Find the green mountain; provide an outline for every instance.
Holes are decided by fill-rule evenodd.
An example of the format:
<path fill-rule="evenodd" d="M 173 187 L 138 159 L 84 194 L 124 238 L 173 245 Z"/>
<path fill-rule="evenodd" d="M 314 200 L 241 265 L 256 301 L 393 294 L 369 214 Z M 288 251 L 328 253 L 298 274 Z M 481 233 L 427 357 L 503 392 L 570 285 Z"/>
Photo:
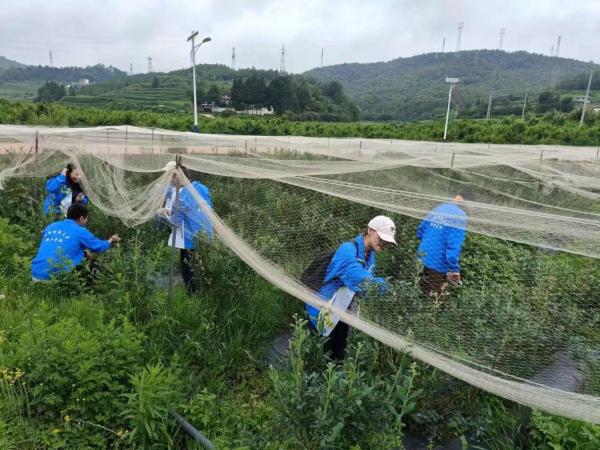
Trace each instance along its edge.
<path fill-rule="evenodd" d="M 0 71 L 8 69 L 14 67 L 25 67 L 25 65 L 20 63 L 16 61 L 10 60 L 3 56 L 0 56 Z"/>
<path fill-rule="evenodd" d="M 289 117 L 301 120 L 346 121 L 358 120 L 360 112 L 354 101 L 350 100 L 343 92 L 343 88 L 338 82 L 309 80 L 300 75 L 283 75 L 273 70 L 240 69 L 233 70 L 226 66 L 217 64 L 197 65 L 197 103 L 207 102 L 240 110 L 267 107 L 273 107 L 277 115 L 287 114 Z M 73 89 L 60 102 L 65 104 L 127 110 L 150 110 L 160 112 L 187 112 L 191 110 L 193 100 L 191 69 L 187 69 L 164 73 L 150 73 L 117 78 L 100 83 Z M 230 96 L 230 101 L 224 102 L 224 96 Z"/>
<path fill-rule="evenodd" d="M 577 78 L 589 72 L 590 64 L 572 59 L 552 57 L 520 51 L 511 53 L 495 50 L 474 50 L 449 53 L 432 53 L 397 59 L 388 62 L 343 64 L 313 69 L 303 74 L 318 80 L 336 80 L 342 84 L 347 95 L 356 101 L 361 109 L 363 118 L 374 120 L 417 120 L 443 116 L 446 110 L 448 93 L 445 77 L 458 77 L 460 82 L 453 95 L 453 104 L 465 115 L 475 115 L 485 111 L 490 90 L 494 92 L 494 97 L 511 105 L 506 112 L 515 113 L 527 91 L 530 98 L 554 86 L 559 87 L 561 80 Z"/>
<path fill-rule="evenodd" d="M 48 81 L 54 81 L 62 83 L 68 83 L 75 82 L 81 79 L 87 79 L 91 82 L 99 82 L 120 77 L 125 77 L 126 73 L 114 67 L 98 64 L 93 66 L 79 67 L 67 67 L 29 66 L 12 67 L 0 72 L 0 83 L 8 82 L 37 81 L 43 82 Z"/>

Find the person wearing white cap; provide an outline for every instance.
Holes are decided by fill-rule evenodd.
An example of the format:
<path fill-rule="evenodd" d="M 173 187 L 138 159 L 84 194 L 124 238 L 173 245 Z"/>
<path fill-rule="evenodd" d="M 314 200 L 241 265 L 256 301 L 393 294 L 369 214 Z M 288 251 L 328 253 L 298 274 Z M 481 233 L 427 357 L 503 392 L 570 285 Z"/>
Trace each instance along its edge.
<path fill-rule="evenodd" d="M 387 216 L 376 216 L 370 221 L 366 232 L 357 236 L 352 240 L 344 243 L 332 254 L 324 255 L 322 266 L 326 268 L 323 273 L 310 276 L 303 275 L 302 281 L 309 287 L 317 291 L 318 295 L 329 302 L 331 306 L 344 310 L 351 307 L 355 294 L 359 294 L 370 285 L 377 285 L 383 293 L 387 290 L 387 285 L 384 279 L 374 276 L 376 261 L 375 255 L 390 246 L 396 245 L 395 234 L 396 228 L 394 222 Z M 338 317 L 332 314 L 322 314 L 318 308 L 307 305 L 307 311 L 311 328 L 328 337 L 325 348 L 334 360 L 340 361 L 344 358 L 349 326 L 340 321 Z M 317 259 L 309 269 L 315 266 Z"/>

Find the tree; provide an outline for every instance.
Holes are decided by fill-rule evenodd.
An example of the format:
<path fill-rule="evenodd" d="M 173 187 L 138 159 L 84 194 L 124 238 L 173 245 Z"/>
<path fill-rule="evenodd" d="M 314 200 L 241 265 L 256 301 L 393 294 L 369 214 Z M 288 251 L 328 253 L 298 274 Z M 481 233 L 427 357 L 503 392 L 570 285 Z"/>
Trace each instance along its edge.
<path fill-rule="evenodd" d="M 159 88 L 161 86 L 159 78 L 156 76 L 154 76 L 151 86 L 153 88 Z"/>
<path fill-rule="evenodd" d="M 287 111 L 298 112 L 299 110 L 298 100 L 292 86 L 291 76 L 281 76 L 271 81 L 267 90 L 268 94 L 267 97 L 270 104 L 274 109 L 277 114 L 282 114 Z"/>
<path fill-rule="evenodd" d="M 571 96 L 565 96 L 560 99 L 560 111 L 563 112 L 569 112 L 573 109 L 574 105 L 573 97 Z"/>
<path fill-rule="evenodd" d="M 343 87 L 338 81 L 332 81 L 325 84 L 323 91 L 323 95 L 331 99 L 337 103 L 341 102 L 344 98 Z"/>
<path fill-rule="evenodd" d="M 538 112 L 544 113 L 549 111 L 558 110 L 560 106 L 560 98 L 559 94 L 553 91 L 544 91 L 539 94 L 538 99 Z"/>
<path fill-rule="evenodd" d="M 209 89 L 204 98 L 206 102 L 210 103 L 215 102 L 213 103 L 217 103 L 220 101 L 221 95 L 218 87 L 216 84 L 212 84 Z"/>
<path fill-rule="evenodd" d="M 48 81 L 38 89 L 37 96 L 34 100 L 34 102 L 39 103 L 44 103 L 56 101 L 62 98 L 67 94 L 65 86 L 60 84 L 53 81 Z"/>

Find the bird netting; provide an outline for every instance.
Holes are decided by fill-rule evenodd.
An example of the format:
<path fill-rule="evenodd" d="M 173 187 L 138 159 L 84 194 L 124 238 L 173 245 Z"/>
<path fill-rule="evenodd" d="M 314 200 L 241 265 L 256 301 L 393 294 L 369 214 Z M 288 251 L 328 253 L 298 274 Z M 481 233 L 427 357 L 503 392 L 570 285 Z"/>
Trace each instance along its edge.
<path fill-rule="evenodd" d="M 463 144 L 367 139 L 208 135 L 126 127 L 79 128 L 39 128 L 0 125 L 0 182 L 9 177 L 45 177 L 59 172 L 68 161 L 83 171 L 83 188 L 94 206 L 132 226 L 153 219 L 161 206 L 172 172 L 163 172 L 164 165 L 178 155 L 190 179 L 197 178 L 210 187 L 215 205 L 212 211 L 192 188 L 193 196 L 209 218 L 223 243 L 268 281 L 308 304 L 333 311 L 345 322 L 388 344 L 471 384 L 508 399 L 566 416 L 600 423 L 600 314 L 597 307 L 600 300 L 600 167 L 597 148 L 576 147 Z M 362 233 L 372 217 L 381 214 L 389 215 L 395 221 L 397 246 L 378 254 L 376 273 L 388 280 L 385 293 L 367 288 L 356 300 L 361 309 L 338 310 L 298 281 L 315 257 Z M 439 273 L 454 272 L 452 240 L 457 230 L 466 231 L 466 240 L 459 255 L 462 283 L 434 280 Z M 451 242 L 437 257 L 439 245 L 427 235 Z M 464 201 L 451 200 L 460 193 Z"/>

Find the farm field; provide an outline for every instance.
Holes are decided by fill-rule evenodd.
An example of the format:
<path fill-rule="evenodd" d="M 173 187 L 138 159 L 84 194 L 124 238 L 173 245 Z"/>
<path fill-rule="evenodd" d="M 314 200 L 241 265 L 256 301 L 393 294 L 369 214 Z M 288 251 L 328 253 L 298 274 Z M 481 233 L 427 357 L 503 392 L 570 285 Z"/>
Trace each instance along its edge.
<path fill-rule="evenodd" d="M 341 366 L 328 365 L 320 339 L 308 333 L 303 323 L 303 304 L 258 276 L 218 240 L 201 240 L 194 266 L 202 285 L 198 294 L 188 297 L 180 284 L 169 301 L 166 286 L 170 255 L 166 242 L 169 232 L 152 221 L 129 227 L 93 206 L 89 228 L 100 237 L 117 232 L 125 239 L 119 246 L 98 258 L 102 271 L 92 286 L 72 274 L 44 286 L 30 281 L 29 263 L 47 219 L 41 212 L 44 179 L 6 179 L 0 194 L 0 234 L 2 242 L 0 281 L 2 300 L 0 363 L 2 370 L 0 441 L 5 448 L 150 447 L 196 448 L 169 415 L 172 410 L 182 414 L 220 448 L 397 448 L 403 444 L 465 442 L 485 448 L 551 448 L 574 442 L 581 448 L 595 448 L 600 438 L 598 426 L 550 415 L 493 396 L 387 347 L 359 332 L 351 333 L 349 355 Z M 528 379 L 538 379 L 560 354 L 565 355 L 580 384 L 561 388 L 598 395 L 596 348 L 599 342 L 595 305 L 600 269 L 596 258 L 554 251 L 473 233 L 466 240 L 463 265 L 464 283 L 440 306 L 423 297 L 415 281 L 420 269 L 415 256 L 417 219 L 393 212 L 399 246 L 381 258 L 378 271 L 392 282 L 389 297 L 368 297 L 362 306 L 365 315 L 388 329 L 407 331 L 411 338 L 452 354 L 475 357 L 478 364 Z M 213 192 L 215 213 L 261 255 L 297 277 L 313 256 L 355 235 L 379 209 L 278 181 L 246 179 L 192 171 L 189 178 L 203 181 Z M 487 170 L 470 174 L 437 170 L 430 188 L 448 192 L 461 183 L 494 178 L 488 201 L 498 202 L 515 187 L 502 181 L 516 176 L 511 170 Z M 519 197 L 557 207 L 599 212 L 595 203 L 563 192 L 526 189 L 528 181 L 520 177 Z M 420 177 L 431 177 L 431 171 L 394 169 L 376 178 L 385 187 L 387 178 L 414 185 Z M 156 174 L 125 173 L 129 189 L 155 182 Z M 346 183 L 374 184 L 367 171 L 334 177 Z M 92 159 L 81 161 L 91 180 L 103 173 Z M 282 150 L 264 157 L 291 163 L 296 155 Z M 564 363 L 554 377 L 566 376 Z M 309 158 L 297 165 L 319 163 Z M 274 343 L 284 341 L 274 356 Z"/>
<path fill-rule="evenodd" d="M 36 97 L 38 88 L 44 83 L 37 81 L 23 81 L 19 82 L 8 82 L 0 83 L 0 97 L 9 100 L 30 102 Z"/>

